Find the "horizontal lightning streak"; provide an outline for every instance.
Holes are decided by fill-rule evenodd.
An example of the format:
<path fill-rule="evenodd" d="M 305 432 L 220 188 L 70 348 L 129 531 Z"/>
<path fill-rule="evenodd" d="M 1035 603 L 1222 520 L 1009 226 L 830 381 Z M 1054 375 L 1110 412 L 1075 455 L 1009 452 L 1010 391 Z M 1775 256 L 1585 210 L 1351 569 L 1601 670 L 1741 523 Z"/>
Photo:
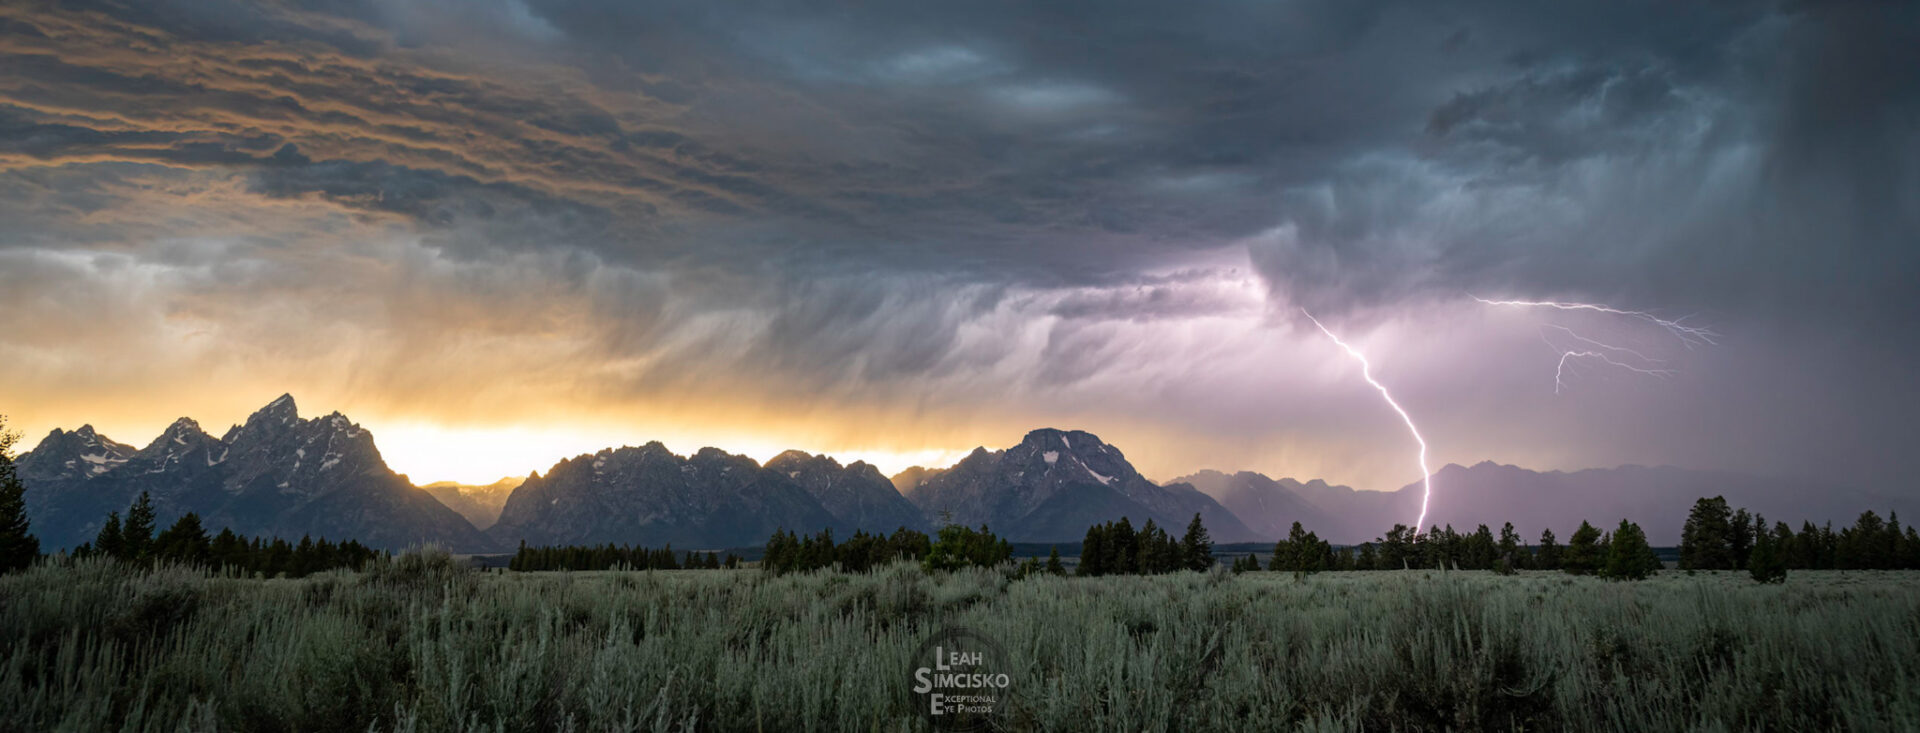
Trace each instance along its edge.
<path fill-rule="evenodd" d="M 1475 300 L 1487 305 L 1515 307 L 1537 307 L 1564 310 L 1581 310 L 1639 318 L 1656 324 L 1674 336 L 1689 348 L 1698 345 L 1715 345 L 1720 334 L 1708 329 L 1684 324 L 1685 318 L 1671 320 L 1663 319 L 1643 311 L 1626 310 L 1600 304 L 1568 302 L 1512 300 L 1491 300 L 1468 294 Z"/>

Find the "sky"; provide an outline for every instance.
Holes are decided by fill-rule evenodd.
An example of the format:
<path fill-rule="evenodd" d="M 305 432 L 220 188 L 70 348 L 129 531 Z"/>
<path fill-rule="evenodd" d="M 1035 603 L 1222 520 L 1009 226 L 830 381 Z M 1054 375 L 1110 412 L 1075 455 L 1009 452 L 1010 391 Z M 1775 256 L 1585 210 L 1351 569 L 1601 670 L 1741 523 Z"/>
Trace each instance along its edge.
<path fill-rule="evenodd" d="M 1432 466 L 1493 460 L 1541 469 L 1667 464 L 1914 492 L 1920 385 L 1920 5 L 1888 2 L 1709 2 L 657 3 L 608 0 L 157 0 L 0 5 L 0 408 L 30 448 L 48 429 L 85 424 L 139 446 L 184 414 L 218 432 L 285 392 L 309 415 L 340 410 L 372 430 L 389 463 L 415 480 L 486 482 L 607 446 L 660 440 L 683 454 L 708 444 L 764 459 L 788 447 L 871 461 L 884 470 L 950 463 L 975 446 L 1006 447 L 1039 426 L 1098 433 L 1154 479 L 1214 467 L 1391 490 L 1420 479 L 1412 435 L 1308 312 L 1363 354 L 1430 444 Z M 1688 344 L 1645 317 L 1484 304 L 1474 298 L 1598 302 L 1712 330 L 1714 343 Z"/>

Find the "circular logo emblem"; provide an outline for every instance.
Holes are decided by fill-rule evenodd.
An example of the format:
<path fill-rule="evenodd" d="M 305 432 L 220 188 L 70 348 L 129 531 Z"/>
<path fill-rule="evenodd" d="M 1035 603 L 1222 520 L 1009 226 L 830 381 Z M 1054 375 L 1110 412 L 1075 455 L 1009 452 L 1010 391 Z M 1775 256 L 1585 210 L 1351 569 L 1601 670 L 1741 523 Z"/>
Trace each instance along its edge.
<path fill-rule="evenodd" d="M 999 729 L 1011 705 L 1011 661 L 997 643 L 981 634 L 965 627 L 951 626 L 939 630 L 924 642 L 911 658 L 911 690 L 914 706 L 936 731 L 979 731 Z"/>

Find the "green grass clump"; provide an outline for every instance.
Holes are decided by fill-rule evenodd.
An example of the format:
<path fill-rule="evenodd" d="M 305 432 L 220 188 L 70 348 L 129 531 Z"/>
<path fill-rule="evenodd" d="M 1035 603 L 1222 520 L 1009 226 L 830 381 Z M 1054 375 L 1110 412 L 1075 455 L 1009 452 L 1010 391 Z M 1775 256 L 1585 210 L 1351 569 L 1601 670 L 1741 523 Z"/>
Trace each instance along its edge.
<path fill-rule="evenodd" d="M 995 570 L 928 574 L 900 563 L 860 574 L 673 571 L 490 574 L 474 572 L 442 552 L 401 555 L 360 573 L 329 572 L 302 579 L 242 579 L 177 567 L 139 571 L 100 561 L 52 563 L 0 578 L 0 730 L 518 731 L 753 730 L 925 730 L 910 702 L 909 656 L 935 628 L 957 622 L 995 638 L 1014 659 L 1015 730 L 1417 730 L 1916 729 L 1920 718 L 1920 573 L 1795 572 L 1783 585 L 1759 585 L 1737 572 L 1668 573 L 1630 585 L 1561 574 L 1415 571 L 1320 574 L 1303 580 L 1281 573 L 1009 578 Z"/>

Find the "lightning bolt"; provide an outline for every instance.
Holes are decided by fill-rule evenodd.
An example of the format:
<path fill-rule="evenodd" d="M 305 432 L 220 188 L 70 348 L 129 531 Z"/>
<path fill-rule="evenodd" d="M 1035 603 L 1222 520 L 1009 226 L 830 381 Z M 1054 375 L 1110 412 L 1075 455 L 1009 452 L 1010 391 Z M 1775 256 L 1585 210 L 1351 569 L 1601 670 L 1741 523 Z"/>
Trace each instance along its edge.
<path fill-rule="evenodd" d="M 1605 343 L 1583 336 L 1566 327 L 1555 325 L 1550 327 L 1563 332 L 1572 339 L 1592 348 L 1569 347 L 1556 343 L 1543 332 L 1542 337 L 1559 355 L 1555 376 L 1555 394 L 1561 394 L 1566 386 L 1565 379 L 1569 364 L 1582 360 L 1592 360 L 1637 373 L 1662 377 L 1671 376 L 1675 371 L 1657 366 L 1661 362 L 1632 349 Z M 1630 310 L 1597 303 L 1521 300 L 1492 300 L 1469 293 L 1469 297 L 1483 304 L 1493 306 L 1527 308 L 1542 308 L 1566 311 L 1584 311 L 1635 318 L 1654 324 L 1672 336 L 1689 349 L 1702 345 L 1716 345 L 1721 335 L 1707 328 L 1685 323 L 1687 317 L 1676 319 L 1664 319 L 1645 311 Z M 1622 359 L 1630 355 L 1637 364 Z"/>
<path fill-rule="evenodd" d="M 1363 353 L 1345 342 L 1315 318 L 1303 307 L 1300 311 L 1331 340 L 1361 365 L 1363 378 L 1380 393 L 1387 403 L 1403 420 L 1419 447 L 1419 466 L 1423 476 L 1423 492 L 1419 516 L 1414 525 L 1414 532 L 1417 537 L 1422 532 L 1431 496 L 1431 474 L 1427 459 L 1428 447 L 1407 411 L 1396 402 L 1387 388 L 1371 376 L 1370 363 Z"/>
<path fill-rule="evenodd" d="M 1610 365 L 1642 374 L 1663 377 L 1671 376 L 1675 372 L 1670 369 L 1648 366 L 1639 366 L 1614 359 L 1612 355 L 1627 355 L 1647 365 L 1660 364 L 1661 360 L 1651 358 L 1633 349 L 1611 345 L 1582 336 L 1568 328 L 1556 325 L 1547 326 L 1565 333 L 1567 337 L 1596 348 L 1584 350 L 1567 348 L 1555 343 L 1542 332 L 1542 339 L 1561 354 L 1555 376 L 1555 393 L 1560 394 L 1565 387 L 1564 377 L 1569 361 L 1578 358 L 1595 359 Z"/>
<path fill-rule="evenodd" d="M 1580 310 L 1632 317 L 1648 321 L 1662 328 L 1674 336 L 1689 348 L 1698 345 L 1714 345 L 1721 335 L 1706 328 L 1683 324 L 1687 317 L 1671 320 L 1663 319 L 1643 311 L 1626 310 L 1600 304 L 1572 302 L 1510 300 L 1491 300 L 1468 294 L 1475 300 L 1487 305 L 1498 306 L 1548 308 L 1573 311 Z"/>

